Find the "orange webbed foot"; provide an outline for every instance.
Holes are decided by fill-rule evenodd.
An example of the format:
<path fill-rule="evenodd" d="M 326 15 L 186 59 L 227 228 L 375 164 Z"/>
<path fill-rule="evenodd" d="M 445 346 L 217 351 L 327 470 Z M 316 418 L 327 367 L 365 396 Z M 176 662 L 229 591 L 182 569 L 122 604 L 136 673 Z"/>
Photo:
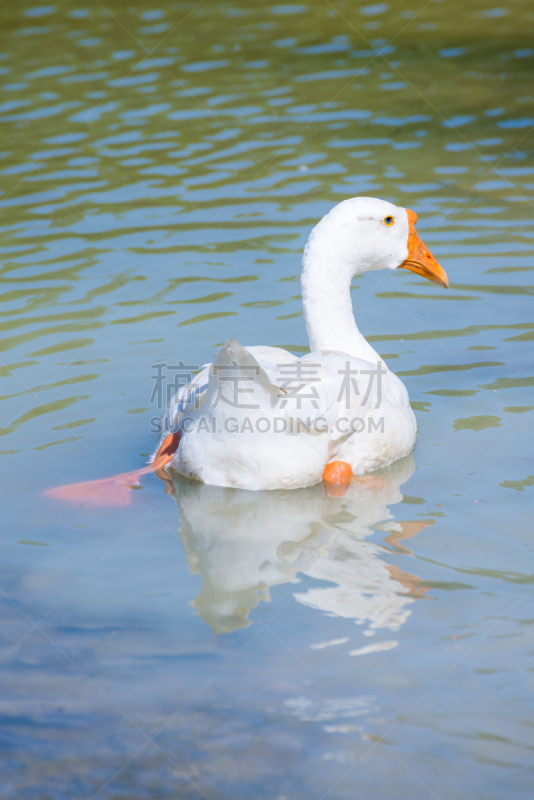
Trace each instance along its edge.
<path fill-rule="evenodd" d="M 132 489 L 137 488 L 141 476 L 152 470 L 148 467 L 133 472 L 116 475 L 109 478 L 62 486 L 44 491 L 45 496 L 64 501 L 78 506 L 83 505 L 89 507 L 124 507 L 129 505 L 133 502 Z"/>
<path fill-rule="evenodd" d="M 83 505 L 89 507 L 124 507 L 133 503 L 133 490 L 139 488 L 140 479 L 143 475 L 153 472 L 160 473 L 171 461 L 178 447 L 182 432 L 177 432 L 168 435 L 158 450 L 153 462 L 148 466 L 134 471 L 113 476 L 109 478 L 57 487 L 44 492 L 45 496 L 65 501 L 79 506 Z"/>
<path fill-rule="evenodd" d="M 178 448 L 182 434 L 181 430 L 168 435 L 160 446 L 152 463 L 151 466 L 154 471 L 161 470 L 171 462 L 174 455 Z"/>
<path fill-rule="evenodd" d="M 339 461 L 335 461 L 326 465 L 323 474 L 322 479 L 329 495 L 335 497 L 343 497 L 347 490 L 352 480 L 353 476 L 352 468 L 347 462 Z"/>

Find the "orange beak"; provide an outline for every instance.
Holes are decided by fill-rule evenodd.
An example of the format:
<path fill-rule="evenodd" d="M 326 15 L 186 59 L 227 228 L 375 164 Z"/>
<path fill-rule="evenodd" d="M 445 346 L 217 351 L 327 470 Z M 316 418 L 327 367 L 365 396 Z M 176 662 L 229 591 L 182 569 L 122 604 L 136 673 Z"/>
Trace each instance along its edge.
<path fill-rule="evenodd" d="M 409 224 L 408 245 L 408 258 L 399 266 L 409 270 L 425 278 L 434 283 L 447 288 L 449 284 L 448 277 L 446 273 L 421 240 L 415 228 L 415 224 L 417 221 L 417 214 L 411 210 L 407 209 L 408 220 Z"/>

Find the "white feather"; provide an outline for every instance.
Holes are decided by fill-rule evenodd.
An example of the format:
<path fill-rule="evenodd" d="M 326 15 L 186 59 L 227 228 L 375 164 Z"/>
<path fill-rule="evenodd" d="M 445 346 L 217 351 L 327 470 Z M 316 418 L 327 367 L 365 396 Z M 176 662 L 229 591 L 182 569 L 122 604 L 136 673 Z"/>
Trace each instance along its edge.
<path fill-rule="evenodd" d="M 354 275 L 373 269 L 398 267 L 407 256 L 408 221 L 406 210 L 373 198 L 354 198 L 339 204 L 313 229 L 304 252 L 302 278 L 303 306 L 312 353 L 299 358 L 280 348 L 261 346 L 244 347 L 232 339 L 188 385 L 179 390 L 164 413 L 161 441 L 170 433 L 180 429 L 184 432 L 171 466 L 183 475 L 209 484 L 253 490 L 307 487 L 320 482 L 326 463 L 337 460 L 348 462 L 356 476 L 383 467 L 408 454 L 415 444 L 416 424 L 404 385 L 386 366 L 358 330 L 354 319 L 349 286 Z M 396 218 L 391 230 L 382 221 L 388 214 Z M 375 373 L 381 369 L 381 389 Z"/>

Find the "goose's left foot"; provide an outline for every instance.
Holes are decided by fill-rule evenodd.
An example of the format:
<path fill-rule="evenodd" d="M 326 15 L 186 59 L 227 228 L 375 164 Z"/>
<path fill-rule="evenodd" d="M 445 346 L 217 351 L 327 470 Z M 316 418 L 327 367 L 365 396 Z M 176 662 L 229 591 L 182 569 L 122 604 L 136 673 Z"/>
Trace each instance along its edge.
<path fill-rule="evenodd" d="M 43 492 L 46 496 L 69 502 L 78 506 L 82 505 L 92 507 L 122 507 L 130 505 L 133 501 L 132 490 L 138 488 L 142 476 L 155 471 L 159 478 L 165 474 L 161 471 L 171 462 L 174 454 L 178 448 L 181 436 L 181 431 L 168 435 L 158 450 L 153 462 L 149 465 L 134 471 L 117 475 L 109 478 L 58 487 Z"/>
<path fill-rule="evenodd" d="M 181 437 L 181 431 L 178 431 L 167 436 L 158 450 L 151 466 L 153 470 L 157 471 L 162 469 L 170 463 L 179 445 Z"/>
<path fill-rule="evenodd" d="M 322 477 L 324 483 L 329 494 L 334 497 L 343 497 L 352 480 L 353 476 L 352 468 L 347 462 L 339 461 L 335 461 L 328 464 L 325 468 Z"/>

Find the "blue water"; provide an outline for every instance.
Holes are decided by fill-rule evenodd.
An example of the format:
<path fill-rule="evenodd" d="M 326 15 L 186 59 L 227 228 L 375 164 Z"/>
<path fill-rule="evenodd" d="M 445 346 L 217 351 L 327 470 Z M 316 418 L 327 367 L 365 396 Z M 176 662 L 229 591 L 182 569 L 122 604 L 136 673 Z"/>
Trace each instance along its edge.
<path fill-rule="evenodd" d="M 249 3 L 87 3 L 63 0 L 46 6 L 26 0 L 0 8 L 0 207 L 3 514 L 1 597 L 0 696 L 2 798 L 255 798 L 499 800 L 532 797 L 533 579 L 533 217 L 531 9 L 523 0 L 502 7 L 448 0 L 411 10 L 397 4 L 310 3 L 272 6 Z M 450 275 L 448 292 L 409 273 L 371 272 L 353 283 L 357 324 L 407 386 L 420 428 L 415 452 L 343 498 L 329 498 L 320 486 L 294 492 L 245 493 L 146 476 L 127 507 L 109 508 L 69 505 L 42 495 L 45 489 L 141 468 L 156 445 L 155 364 L 173 381 L 177 362 L 200 368 L 228 338 L 307 352 L 298 283 L 302 247 L 311 228 L 337 201 L 359 194 L 383 197 L 418 212 L 420 235 Z"/>

